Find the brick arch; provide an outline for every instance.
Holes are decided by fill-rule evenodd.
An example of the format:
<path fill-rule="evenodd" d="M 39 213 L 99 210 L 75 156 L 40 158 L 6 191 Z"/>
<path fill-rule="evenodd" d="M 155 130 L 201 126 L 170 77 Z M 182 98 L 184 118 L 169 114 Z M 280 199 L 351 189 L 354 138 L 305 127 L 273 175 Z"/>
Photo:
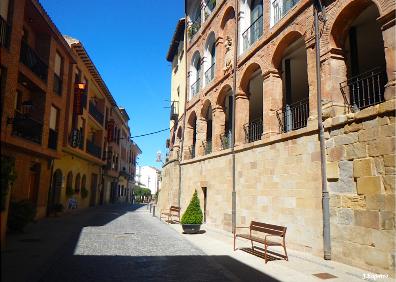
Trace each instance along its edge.
<path fill-rule="evenodd" d="M 304 35 L 298 31 L 294 30 L 288 33 L 279 40 L 272 57 L 272 67 L 275 69 L 279 69 L 279 67 L 281 63 L 284 52 L 290 44 L 294 42 L 300 38 L 304 38 Z"/>
<path fill-rule="evenodd" d="M 346 2 L 344 6 L 340 7 L 340 11 L 331 23 L 329 23 L 330 28 L 329 41 L 331 47 L 339 48 L 343 48 L 344 43 L 350 26 L 361 13 L 367 8 L 371 5 L 375 5 L 380 16 L 382 13 L 381 4 L 374 0 L 354 0 Z"/>
<path fill-rule="evenodd" d="M 192 111 L 189 116 L 188 119 L 188 125 L 192 127 L 193 126 L 195 125 L 193 123 L 194 119 L 197 119 L 197 116 L 195 111 Z"/>
<path fill-rule="evenodd" d="M 177 134 L 176 135 L 179 140 L 183 139 L 182 138 L 183 131 L 183 127 L 181 126 L 179 126 L 177 130 Z"/>
<path fill-rule="evenodd" d="M 241 78 L 239 85 L 240 90 L 245 93 L 247 94 L 248 92 L 248 87 L 251 76 L 257 69 L 260 69 L 263 74 L 263 69 L 262 67 L 259 63 L 254 61 L 246 67 Z"/>
<path fill-rule="evenodd" d="M 222 86 L 219 92 L 218 96 L 216 100 L 216 105 L 221 105 L 219 106 L 224 107 L 224 105 L 225 99 L 230 90 L 232 90 L 232 87 L 227 83 Z"/>
<path fill-rule="evenodd" d="M 225 26 L 229 19 L 230 20 L 235 19 L 235 10 L 233 6 L 231 5 L 229 5 L 225 10 L 221 18 L 220 27 L 221 30 L 224 30 Z"/>
<path fill-rule="evenodd" d="M 206 99 L 203 104 L 200 112 L 201 117 L 204 118 L 206 117 L 207 112 L 210 106 L 213 110 L 213 107 L 211 101 L 208 99 Z"/>

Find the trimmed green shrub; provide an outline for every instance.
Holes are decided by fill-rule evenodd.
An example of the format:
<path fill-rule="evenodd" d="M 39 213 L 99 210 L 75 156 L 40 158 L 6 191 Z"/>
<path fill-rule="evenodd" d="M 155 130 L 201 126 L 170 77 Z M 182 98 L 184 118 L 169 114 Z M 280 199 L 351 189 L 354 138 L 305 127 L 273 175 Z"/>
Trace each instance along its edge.
<path fill-rule="evenodd" d="M 75 193 L 74 189 L 71 187 L 66 187 L 66 195 L 70 197 L 74 195 Z"/>
<path fill-rule="evenodd" d="M 197 193 L 196 189 L 195 191 L 189 205 L 186 210 L 182 217 L 181 222 L 181 224 L 202 224 L 203 220 L 203 213 L 200 206 L 200 202 Z"/>
<path fill-rule="evenodd" d="M 1 183 L 1 189 L 0 210 L 4 212 L 6 205 L 6 198 L 9 192 L 9 187 L 13 182 L 16 178 L 15 166 L 15 162 L 13 158 L 8 157 L 4 156 L 1 156 L 1 175 L 0 179 Z"/>
<path fill-rule="evenodd" d="M 23 232 L 24 229 L 28 223 L 33 222 L 36 214 L 36 209 L 35 205 L 31 202 L 27 200 L 21 200 L 23 201 L 14 202 L 10 202 L 9 211 L 8 222 L 7 222 L 9 230 Z"/>
<path fill-rule="evenodd" d="M 88 196 L 89 192 L 84 186 L 81 190 L 81 197 L 84 199 Z"/>

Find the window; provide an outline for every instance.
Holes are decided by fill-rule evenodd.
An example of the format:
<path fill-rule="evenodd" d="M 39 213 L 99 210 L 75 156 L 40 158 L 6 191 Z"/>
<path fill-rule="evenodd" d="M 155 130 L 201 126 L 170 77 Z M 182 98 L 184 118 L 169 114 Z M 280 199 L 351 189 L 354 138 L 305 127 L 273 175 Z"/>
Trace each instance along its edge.
<path fill-rule="evenodd" d="M 22 93 L 19 91 L 17 91 L 15 97 L 15 109 L 19 111 L 21 111 L 22 97 Z"/>
<path fill-rule="evenodd" d="M 9 0 L 4 0 L 0 1 L 0 14 L 3 20 L 7 21 L 8 19 L 9 4 Z"/>
<path fill-rule="evenodd" d="M 49 125 L 50 129 L 54 130 L 55 132 L 57 128 L 58 110 L 59 112 L 59 110 L 53 106 L 51 106 L 50 117 L 50 121 Z"/>
<path fill-rule="evenodd" d="M 54 75 L 53 89 L 56 94 L 61 95 L 62 87 L 62 82 L 61 78 L 63 61 L 61 56 L 60 56 L 58 52 L 57 52 L 55 56 Z"/>

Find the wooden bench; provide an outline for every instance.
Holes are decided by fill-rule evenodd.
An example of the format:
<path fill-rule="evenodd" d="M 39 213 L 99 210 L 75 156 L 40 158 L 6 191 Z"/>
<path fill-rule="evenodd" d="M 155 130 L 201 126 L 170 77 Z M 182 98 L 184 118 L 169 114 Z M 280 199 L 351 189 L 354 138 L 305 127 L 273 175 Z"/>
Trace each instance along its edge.
<path fill-rule="evenodd" d="M 173 221 L 172 218 L 175 217 L 177 218 L 178 222 L 180 222 L 180 207 L 174 206 L 172 206 L 169 208 L 170 209 L 163 212 L 161 210 L 160 217 L 160 221 L 164 215 L 164 217 L 167 217 L 167 222 L 171 222 Z"/>
<path fill-rule="evenodd" d="M 287 227 L 269 224 L 259 222 L 255 221 L 251 221 L 250 226 L 244 227 L 236 227 L 236 229 L 244 228 L 249 229 L 249 234 L 240 234 L 234 233 L 234 252 L 236 249 L 236 245 L 235 247 L 237 237 L 246 239 L 251 241 L 252 251 L 254 251 L 254 246 L 253 242 L 264 244 L 264 252 L 265 264 L 268 260 L 267 257 L 267 253 L 275 254 L 281 256 L 288 262 L 288 257 L 286 249 L 285 240 L 285 236 Z M 268 246 L 282 246 L 284 250 L 285 255 L 281 255 L 267 250 Z M 266 239 L 270 237 L 276 237 L 280 240 L 274 240 Z"/>

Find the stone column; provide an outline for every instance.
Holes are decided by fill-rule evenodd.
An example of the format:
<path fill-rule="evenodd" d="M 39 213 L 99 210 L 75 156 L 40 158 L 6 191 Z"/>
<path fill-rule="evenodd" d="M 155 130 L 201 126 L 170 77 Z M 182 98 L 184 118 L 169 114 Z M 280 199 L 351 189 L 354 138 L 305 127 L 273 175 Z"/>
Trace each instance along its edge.
<path fill-rule="evenodd" d="M 241 90 L 237 90 L 235 99 L 236 107 L 234 115 L 235 115 L 235 144 L 236 146 L 241 145 L 245 143 L 245 138 L 244 125 L 248 123 L 249 121 L 249 101 L 248 97 L 245 92 Z"/>
<path fill-rule="evenodd" d="M 270 69 L 263 74 L 263 134 L 263 138 L 279 133 L 279 122 L 276 115 L 276 111 L 282 109 L 282 96 L 283 98 L 282 89 L 282 80 L 279 73 L 276 69 Z"/>
<path fill-rule="evenodd" d="M 321 56 L 322 98 L 323 116 L 326 117 L 334 116 L 338 114 L 342 114 L 345 113 L 345 102 L 344 97 L 340 89 L 340 83 L 347 81 L 347 68 L 346 61 L 343 50 L 339 48 L 331 48 L 330 50 Z M 349 102 L 349 96 L 348 92 L 345 92 L 345 97 Z M 315 88 L 314 95 L 316 95 L 316 81 L 315 84 Z M 315 52 L 313 48 L 313 52 Z"/>
<path fill-rule="evenodd" d="M 384 48 L 386 64 L 386 70 L 388 82 L 385 86 L 385 100 L 390 100 L 396 98 L 396 88 L 395 55 L 395 46 L 396 44 L 394 35 L 395 33 L 394 16 L 394 12 L 391 13 L 380 18 L 379 21 L 381 25 L 383 41 L 384 41 Z"/>
<path fill-rule="evenodd" d="M 221 144 L 221 135 L 225 133 L 225 122 L 226 114 L 223 107 L 219 105 L 216 105 L 213 109 L 213 132 L 212 145 L 213 151 L 219 151 L 222 149 Z"/>
<path fill-rule="evenodd" d="M 183 159 L 187 160 L 191 158 L 189 151 L 189 149 L 192 144 L 193 139 L 192 138 L 193 132 L 193 128 L 191 125 L 187 124 L 186 125 L 186 129 L 184 130 L 183 153 Z"/>
<path fill-rule="evenodd" d="M 309 100 L 309 116 L 308 121 L 313 120 L 317 118 L 317 90 L 316 67 L 316 56 L 315 43 L 313 39 L 312 41 L 308 42 L 306 42 L 306 49 L 307 71 L 308 87 L 309 94 L 308 92 Z"/>
<path fill-rule="evenodd" d="M 196 156 L 200 156 L 204 155 L 204 151 L 203 142 L 207 141 L 206 140 L 206 137 L 207 123 L 206 119 L 202 117 L 198 117 L 200 118 L 197 118 L 197 136 L 196 141 L 195 152 Z"/>

